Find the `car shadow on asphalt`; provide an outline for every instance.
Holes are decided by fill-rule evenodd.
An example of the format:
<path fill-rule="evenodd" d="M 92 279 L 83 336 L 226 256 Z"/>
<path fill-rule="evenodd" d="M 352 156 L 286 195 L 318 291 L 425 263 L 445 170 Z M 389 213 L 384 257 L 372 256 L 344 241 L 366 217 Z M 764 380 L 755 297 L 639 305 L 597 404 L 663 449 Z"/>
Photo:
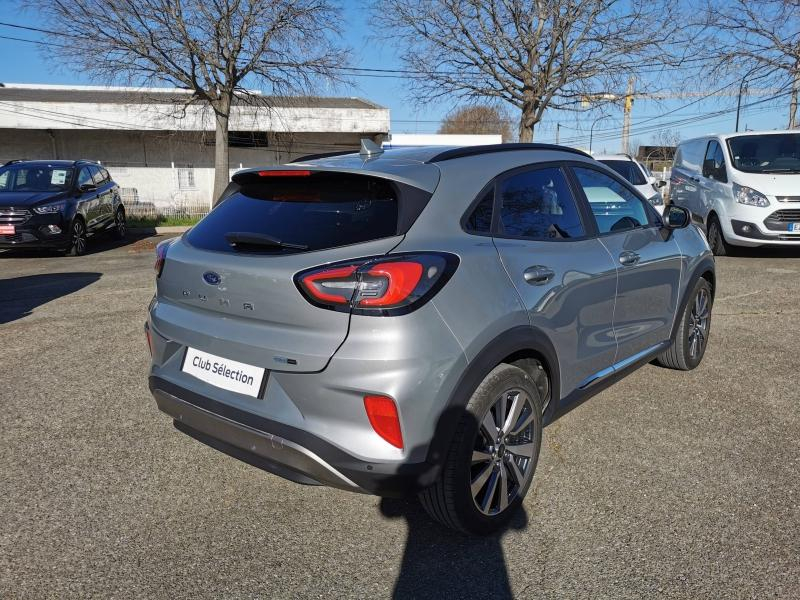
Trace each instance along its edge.
<path fill-rule="evenodd" d="M 406 520 L 408 532 L 400 570 L 391 596 L 396 599 L 415 598 L 486 598 L 498 599 L 513 598 L 509 577 L 501 542 L 503 535 L 512 529 L 521 530 L 527 528 L 527 516 L 523 507 L 519 508 L 504 531 L 486 537 L 471 537 L 446 528 L 431 519 L 416 499 L 381 498 L 380 511 L 385 518 Z"/>
<path fill-rule="evenodd" d="M 96 272 L 67 272 L 16 277 L 7 279 L 0 279 L 0 324 L 9 323 L 31 314 L 34 309 L 53 300 L 76 292 L 100 280 L 101 274 Z"/>

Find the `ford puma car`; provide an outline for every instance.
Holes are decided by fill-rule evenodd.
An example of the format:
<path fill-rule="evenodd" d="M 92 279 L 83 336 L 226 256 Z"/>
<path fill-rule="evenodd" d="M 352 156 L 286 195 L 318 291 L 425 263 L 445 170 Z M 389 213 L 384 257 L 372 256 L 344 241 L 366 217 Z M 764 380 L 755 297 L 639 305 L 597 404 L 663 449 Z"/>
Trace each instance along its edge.
<path fill-rule="evenodd" d="M 158 405 L 180 431 L 223 452 L 292 481 L 388 496 L 417 494 L 432 517 L 451 527 L 478 535 L 501 528 L 529 491 L 536 467 L 545 423 L 649 361 L 674 369 L 693 369 L 701 362 L 708 342 L 715 283 L 713 258 L 704 237 L 683 208 L 672 207 L 663 218 L 626 180 L 584 153 L 559 146 L 521 144 L 463 148 L 419 148 L 384 151 L 366 142 L 359 154 L 311 157 L 289 165 L 238 172 L 219 205 L 189 232 L 157 247 L 157 289 L 145 328 L 153 360 L 148 383 Z"/>
<path fill-rule="evenodd" d="M 107 230 L 120 240 L 126 236 L 126 216 L 117 185 L 103 166 L 89 161 L 52 160 L 48 161 L 11 161 L 0 168 L 0 248 L 52 248 L 78 255 L 86 253 L 88 238 Z"/>

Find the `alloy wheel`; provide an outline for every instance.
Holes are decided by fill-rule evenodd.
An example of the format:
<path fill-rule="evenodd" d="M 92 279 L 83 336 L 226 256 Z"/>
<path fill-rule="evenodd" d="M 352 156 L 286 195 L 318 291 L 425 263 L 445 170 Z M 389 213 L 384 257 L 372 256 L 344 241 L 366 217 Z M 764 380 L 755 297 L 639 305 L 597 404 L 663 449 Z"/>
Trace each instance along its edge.
<path fill-rule="evenodd" d="M 117 210 L 115 218 L 115 223 L 117 231 L 118 238 L 124 238 L 126 233 L 126 218 L 124 212 L 121 210 Z"/>
<path fill-rule="evenodd" d="M 72 227 L 72 247 L 75 254 L 80 255 L 84 253 L 86 249 L 86 231 L 81 220 L 75 220 Z"/>
<path fill-rule="evenodd" d="M 472 454 L 470 480 L 472 497 L 476 507 L 485 515 L 493 516 L 502 512 L 525 490 L 534 470 L 533 457 L 536 450 L 536 443 L 533 424 L 534 414 L 533 404 L 525 390 L 514 388 L 502 393 L 486 413 L 480 425 Z"/>
<path fill-rule="evenodd" d="M 698 358 L 702 353 L 707 342 L 708 334 L 708 327 L 710 319 L 710 299 L 708 291 L 702 288 L 697 293 L 689 318 L 688 336 L 689 350 L 689 354 L 691 358 Z"/>

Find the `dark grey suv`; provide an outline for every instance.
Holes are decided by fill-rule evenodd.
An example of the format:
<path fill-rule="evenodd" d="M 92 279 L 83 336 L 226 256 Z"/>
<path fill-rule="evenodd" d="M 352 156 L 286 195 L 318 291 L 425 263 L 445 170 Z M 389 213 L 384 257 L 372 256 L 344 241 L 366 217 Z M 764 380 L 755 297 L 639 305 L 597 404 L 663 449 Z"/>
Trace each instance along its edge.
<path fill-rule="evenodd" d="M 701 362 L 708 338 L 715 283 L 714 262 L 705 239 L 683 208 L 671 208 L 663 219 L 623 178 L 581 152 L 557 146 L 525 144 L 462 148 L 420 148 L 382 151 L 367 143 L 360 154 L 308 158 L 294 164 L 237 173 L 219 205 L 188 233 L 157 248 L 157 288 L 146 327 L 152 358 L 150 386 L 160 409 L 172 417 L 178 430 L 224 452 L 293 481 L 383 495 L 418 494 L 431 516 L 452 527 L 479 535 L 502 527 L 528 491 L 536 467 L 544 424 L 651 360 L 674 369 L 692 369 Z"/>

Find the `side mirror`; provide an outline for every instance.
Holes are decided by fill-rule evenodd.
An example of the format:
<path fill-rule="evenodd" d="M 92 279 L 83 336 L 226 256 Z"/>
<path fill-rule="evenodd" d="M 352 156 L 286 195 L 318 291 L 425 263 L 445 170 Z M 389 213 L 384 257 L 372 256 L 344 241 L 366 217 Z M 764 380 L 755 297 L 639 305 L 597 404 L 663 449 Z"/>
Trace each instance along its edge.
<path fill-rule="evenodd" d="M 656 188 L 662 188 L 666 186 L 667 182 L 664 180 L 659 180 L 654 184 Z"/>
<path fill-rule="evenodd" d="M 87 183 L 80 186 L 79 191 L 82 193 L 86 193 L 94 191 L 98 188 L 97 187 L 96 185 L 92 183 Z"/>
<path fill-rule="evenodd" d="M 691 222 L 691 212 L 686 208 L 670 204 L 667 208 L 664 218 L 665 227 L 669 229 L 678 229 L 687 227 Z"/>

